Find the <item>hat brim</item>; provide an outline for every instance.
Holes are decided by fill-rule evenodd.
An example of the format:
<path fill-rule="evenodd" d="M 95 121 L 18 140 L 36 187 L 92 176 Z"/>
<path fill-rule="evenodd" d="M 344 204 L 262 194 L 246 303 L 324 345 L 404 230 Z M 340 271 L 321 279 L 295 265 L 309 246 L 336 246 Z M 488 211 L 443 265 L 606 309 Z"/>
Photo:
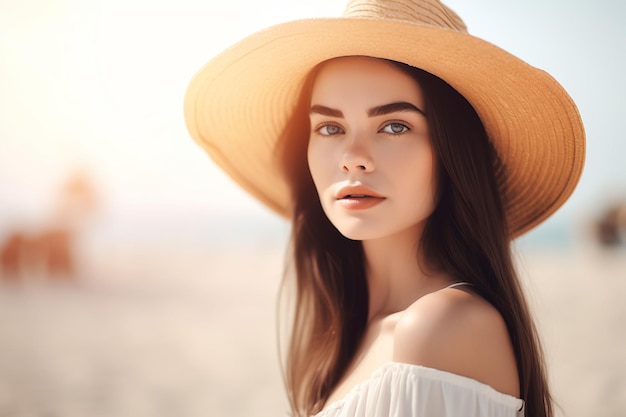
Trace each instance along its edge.
<path fill-rule="evenodd" d="M 247 191 L 280 215 L 288 216 L 291 205 L 289 189 L 275 160 L 276 143 L 291 117 L 307 74 L 319 63 L 335 57 L 359 55 L 391 59 L 424 69 L 444 80 L 462 94 L 475 108 L 502 162 L 497 178 L 507 216 L 511 238 L 521 235 L 547 218 L 566 201 L 573 191 L 581 175 L 585 156 L 585 136 L 578 110 L 565 90 L 549 75 L 490 43 L 473 36 L 449 30 L 401 22 L 344 18 L 326 18 L 295 21 L 274 26 L 242 40 L 213 59 L 196 74 L 186 92 L 184 108 L 186 122 L 191 135 L 220 167 Z"/>

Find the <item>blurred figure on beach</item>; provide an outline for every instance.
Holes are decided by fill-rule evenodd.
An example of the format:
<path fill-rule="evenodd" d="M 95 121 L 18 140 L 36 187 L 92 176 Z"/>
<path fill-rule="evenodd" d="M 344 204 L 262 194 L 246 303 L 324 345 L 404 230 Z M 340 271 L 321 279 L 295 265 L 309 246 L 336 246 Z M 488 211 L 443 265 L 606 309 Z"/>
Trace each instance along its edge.
<path fill-rule="evenodd" d="M 600 218 L 595 225 L 595 237 L 600 244 L 605 247 L 614 247 L 626 244 L 626 200 L 606 206 Z"/>
<path fill-rule="evenodd" d="M 76 265 L 75 241 L 96 208 L 97 200 L 95 189 L 88 174 L 81 170 L 76 170 L 70 174 L 54 198 L 51 212 L 47 214 L 42 225 L 30 228 L 14 228 L 10 230 L 0 246 L 0 276 L 3 280 L 15 282 L 24 280 L 32 276 L 40 276 L 47 280 L 59 280 L 70 281 L 75 279 Z"/>

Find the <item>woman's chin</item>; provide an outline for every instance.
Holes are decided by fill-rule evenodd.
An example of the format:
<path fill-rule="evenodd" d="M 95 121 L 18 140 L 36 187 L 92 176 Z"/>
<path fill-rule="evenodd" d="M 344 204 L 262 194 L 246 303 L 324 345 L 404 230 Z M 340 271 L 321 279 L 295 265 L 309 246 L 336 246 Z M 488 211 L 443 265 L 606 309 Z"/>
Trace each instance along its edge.
<path fill-rule="evenodd" d="M 389 235 L 391 231 L 382 229 L 381 225 L 372 224 L 373 222 L 361 219 L 342 219 L 335 221 L 331 220 L 336 229 L 347 239 L 361 241 L 378 239 Z"/>

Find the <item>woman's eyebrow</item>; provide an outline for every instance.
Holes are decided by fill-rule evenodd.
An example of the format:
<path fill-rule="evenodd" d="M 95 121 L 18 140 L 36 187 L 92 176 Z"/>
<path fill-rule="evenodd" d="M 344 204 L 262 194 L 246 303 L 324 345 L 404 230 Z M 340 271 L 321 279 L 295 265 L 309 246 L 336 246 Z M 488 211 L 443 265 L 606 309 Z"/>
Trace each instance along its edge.
<path fill-rule="evenodd" d="M 396 112 L 408 111 L 412 111 L 417 112 L 425 116 L 425 112 L 414 105 L 410 103 L 406 102 L 395 102 L 375 107 L 369 109 L 367 113 L 369 117 L 379 116 L 388 114 Z"/>
<path fill-rule="evenodd" d="M 368 116 L 372 117 L 384 115 L 396 112 L 413 111 L 425 115 L 425 112 L 420 109 L 416 106 L 408 102 L 395 102 L 378 106 L 372 108 L 367 111 Z M 310 114 L 318 114 L 331 117 L 342 118 L 344 117 L 342 111 L 325 106 L 316 104 L 311 106 Z"/>
<path fill-rule="evenodd" d="M 339 118 L 343 118 L 343 113 L 339 110 L 320 105 L 312 105 L 310 110 L 310 114 L 316 113 L 322 115 L 326 116 Z"/>

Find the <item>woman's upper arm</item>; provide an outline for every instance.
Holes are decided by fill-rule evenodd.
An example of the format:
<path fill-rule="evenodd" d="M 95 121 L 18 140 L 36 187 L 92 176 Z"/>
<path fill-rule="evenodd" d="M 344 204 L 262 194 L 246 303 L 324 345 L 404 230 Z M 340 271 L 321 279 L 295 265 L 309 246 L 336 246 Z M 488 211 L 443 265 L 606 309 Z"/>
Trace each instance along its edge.
<path fill-rule="evenodd" d="M 468 377 L 491 386 L 499 392 L 519 397 L 519 383 L 514 352 L 505 323 L 498 311 L 484 300 L 476 295 L 456 289 L 447 289 L 430 294 L 418 300 L 403 313 L 396 326 L 394 334 L 394 361 L 408 363 L 438 369 Z"/>

